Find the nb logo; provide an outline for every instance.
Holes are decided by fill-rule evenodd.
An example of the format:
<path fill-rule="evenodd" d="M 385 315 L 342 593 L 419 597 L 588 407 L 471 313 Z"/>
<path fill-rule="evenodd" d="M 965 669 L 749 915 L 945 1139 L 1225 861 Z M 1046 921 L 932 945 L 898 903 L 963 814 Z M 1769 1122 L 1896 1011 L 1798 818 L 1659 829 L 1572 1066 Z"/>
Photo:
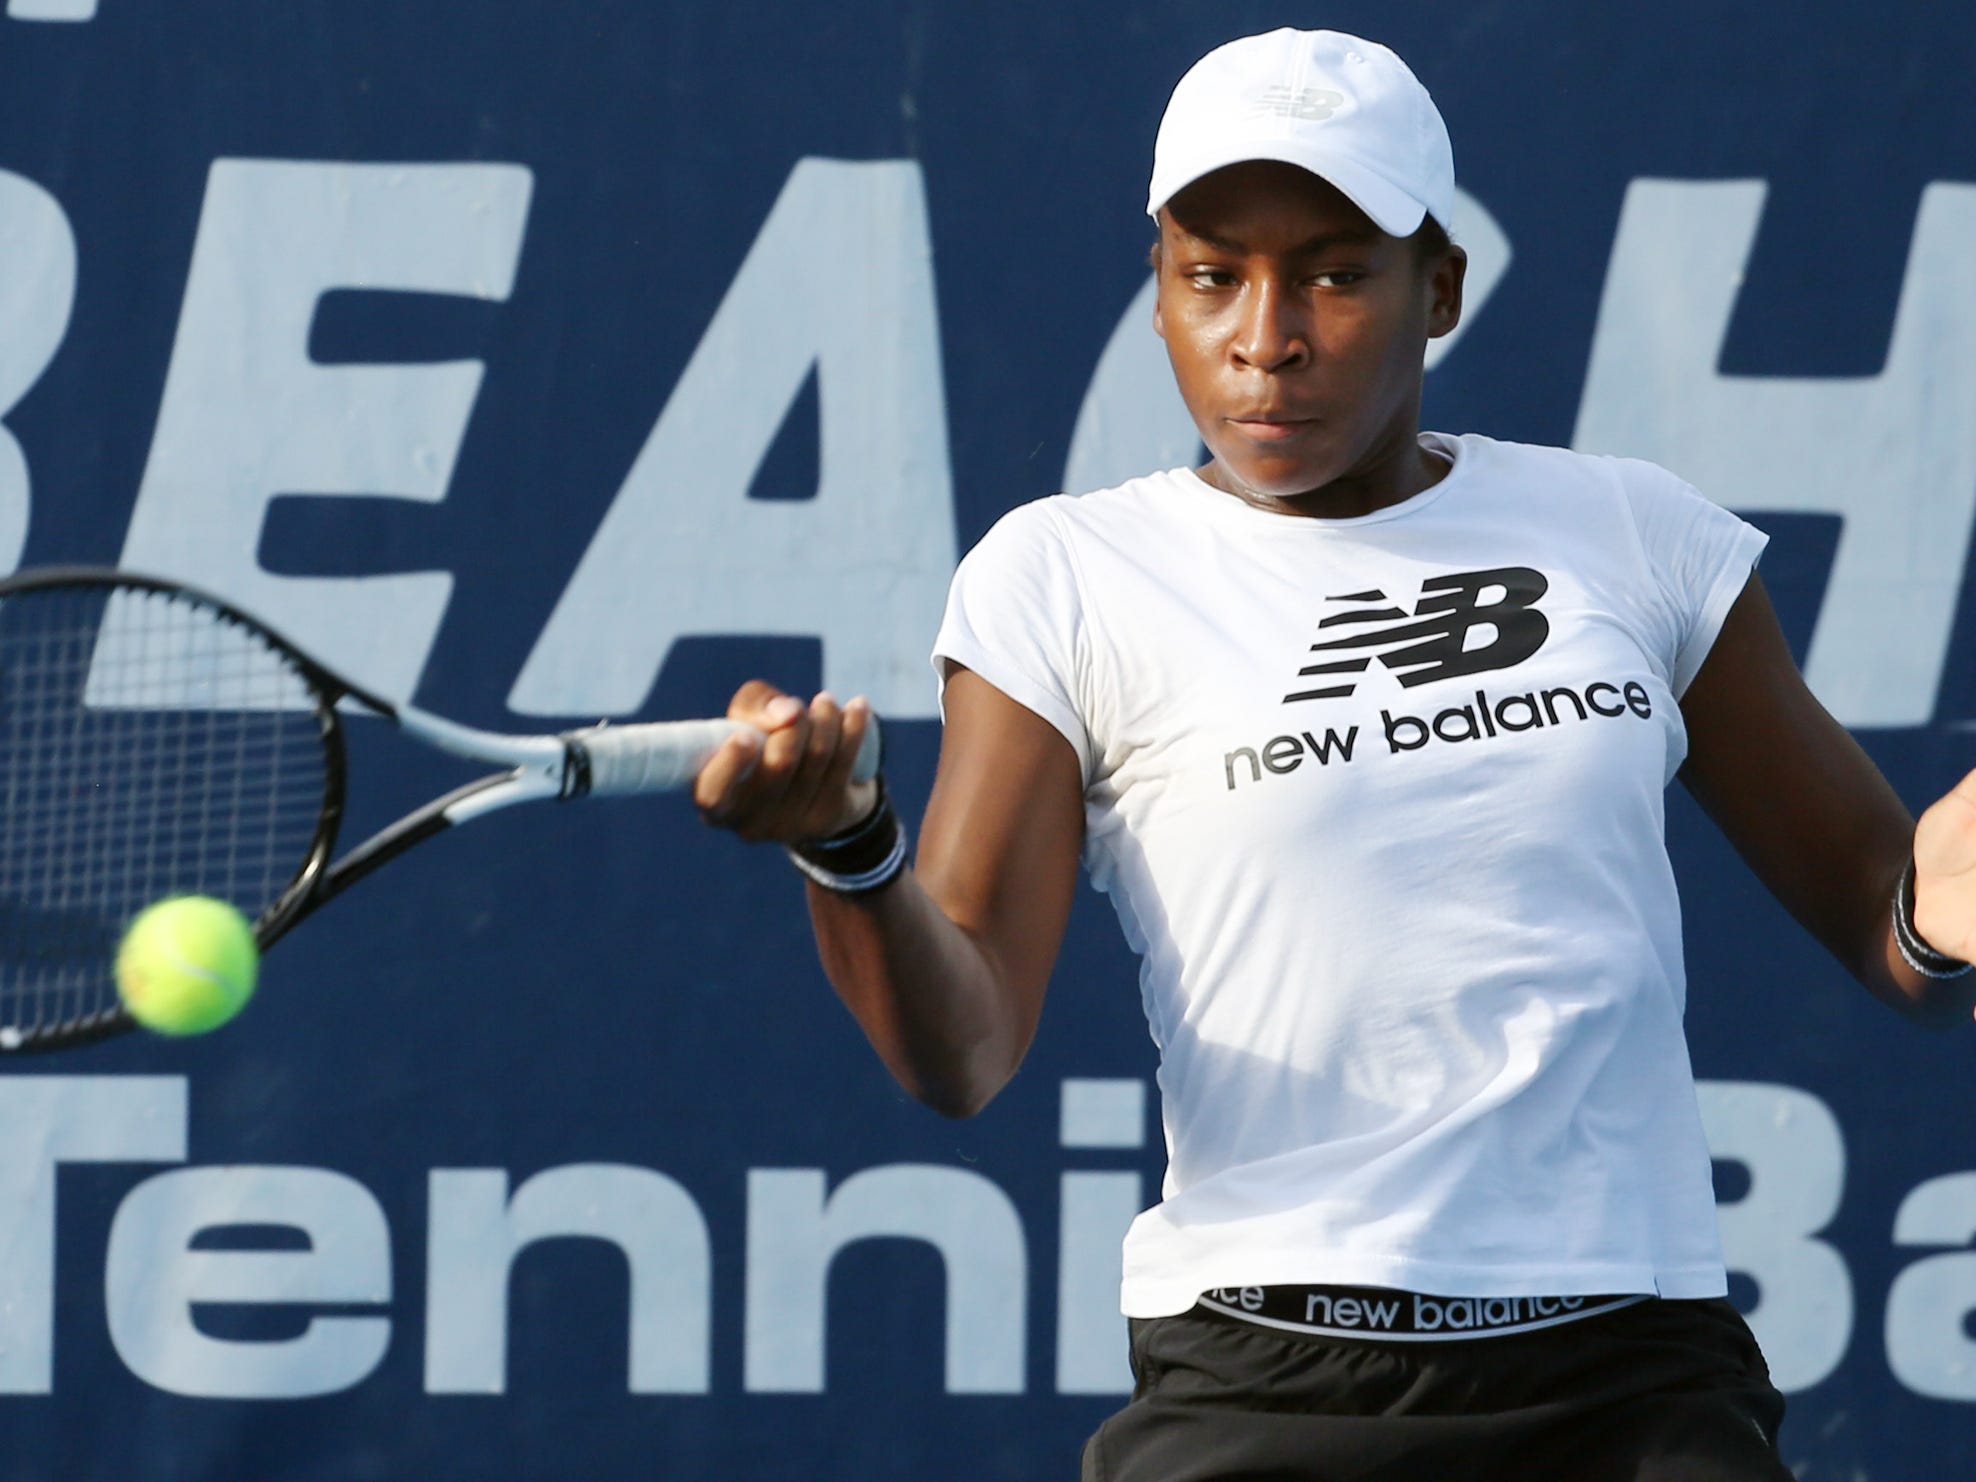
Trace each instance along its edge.
<path fill-rule="evenodd" d="M 1548 580 L 1535 569 L 1510 567 L 1433 577 L 1424 581 L 1411 615 L 1377 589 L 1339 595 L 1328 600 L 1351 606 L 1320 621 L 1319 630 L 1336 634 L 1310 645 L 1318 660 L 1298 670 L 1300 677 L 1328 681 L 1284 695 L 1284 703 L 1350 696 L 1358 682 L 1344 677 L 1363 673 L 1375 658 L 1409 688 L 1451 678 L 1513 667 L 1539 651 L 1549 634 L 1548 619 L 1533 605 L 1548 592 Z"/>
<path fill-rule="evenodd" d="M 1285 85 L 1276 85 L 1261 90 L 1250 109 L 1250 116 L 1269 115 L 1315 121 L 1328 120 L 1346 100 L 1344 94 L 1324 89 L 1292 89 Z"/>

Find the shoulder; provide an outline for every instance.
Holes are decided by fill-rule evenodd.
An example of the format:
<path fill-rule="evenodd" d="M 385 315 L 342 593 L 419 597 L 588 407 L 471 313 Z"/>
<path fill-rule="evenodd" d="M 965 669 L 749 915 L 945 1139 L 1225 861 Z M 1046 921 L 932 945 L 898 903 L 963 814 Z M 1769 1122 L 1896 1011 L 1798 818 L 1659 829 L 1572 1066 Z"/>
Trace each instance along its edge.
<path fill-rule="evenodd" d="M 960 562 L 954 578 L 956 591 L 989 583 L 1003 585 L 1013 581 L 1047 580 L 1045 573 L 1067 566 L 1070 561 L 1063 524 L 1054 506 L 1065 500 L 1060 494 L 1020 504 L 1002 513 L 967 551 Z"/>
<path fill-rule="evenodd" d="M 1062 527 L 1059 506 L 1072 502 L 1070 496 L 1059 494 L 1036 499 L 1011 507 L 998 516 L 970 550 L 977 551 L 987 548 L 1033 546 L 1061 541 Z"/>
<path fill-rule="evenodd" d="M 1453 451 L 1475 472 L 1496 477 L 1546 478 L 1579 485 L 1596 485 L 1615 490 L 1660 484 L 1686 486 L 1671 472 L 1647 460 L 1584 452 L 1560 446 L 1497 439 L 1468 432 L 1460 435 L 1431 434 L 1440 447 Z"/>
<path fill-rule="evenodd" d="M 1497 440 L 1472 433 L 1443 439 L 1443 446 L 1455 445 L 1477 480 L 1511 492 L 1526 509 L 1542 502 L 1531 497 L 1546 495 L 1568 501 L 1580 515 L 1602 508 L 1644 536 L 1668 526 L 1680 527 L 1720 513 L 1719 507 L 1675 472 L 1645 459 L 1582 452 L 1564 447 Z"/>
<path fill-rule="evenodd" d="M 1184 471 L 1172 470 L 1138 478 L 1110 488 L 1079 494 L 1056 494 L 1020 504 L 1003 513 L 978 540 L 966 559 L 971 562 L 1069 559 L 1075 547 L 1093 542 L 1109 543 L 1118 531 L 1155 526 L 1178 514 L 1175 487 Z"/>

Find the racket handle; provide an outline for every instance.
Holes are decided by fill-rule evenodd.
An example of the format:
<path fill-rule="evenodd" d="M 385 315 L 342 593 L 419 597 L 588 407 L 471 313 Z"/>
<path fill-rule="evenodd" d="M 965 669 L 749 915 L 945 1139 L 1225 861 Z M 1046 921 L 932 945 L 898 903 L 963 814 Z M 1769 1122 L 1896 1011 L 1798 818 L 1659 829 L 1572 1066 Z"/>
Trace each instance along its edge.
<path fill-rule="evenodd" d="M 601 725 L 566 733 L 563 739 L 588 759 L 589 794 L 603 796 L 675 791 L 690 787 L 702 766 L 729 737 L 746 728 L 742 723 L 724 719 Z M 879 720 L 874 714 L 868 722 L 852 772 L 852 781 L 865 782 L 877 774 L 883 754 Z"/>

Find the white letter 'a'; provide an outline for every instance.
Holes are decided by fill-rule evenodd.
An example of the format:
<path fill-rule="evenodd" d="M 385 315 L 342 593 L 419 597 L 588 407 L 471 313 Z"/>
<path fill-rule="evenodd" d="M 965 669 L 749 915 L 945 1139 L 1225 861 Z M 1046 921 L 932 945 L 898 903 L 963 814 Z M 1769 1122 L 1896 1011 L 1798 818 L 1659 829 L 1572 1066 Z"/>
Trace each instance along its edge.
<path fill-rule="evenodd" d="M 822 635 L 824 684 L 842 696 L 862 692 L 891 716 L 928 717 L 935 709 L 925 653 L 937 626 L 954 560 L 950 478 L 929 238 L 920 168 L 912 161 L 851 163 L 805 158 L 787 182 L 512 690 L 510 707 L 532 714 L 622 714 L 640 707 L 675 639 L 694 634 Z M 749 485 L 814 364 L 820 419 L 820 482 L 813 500 L 750 500 Z"/>
<path fill-rule="evenodd" d="M 154 443 L 124 547 L 122 565 L 208 587 L 262 617 L 333 668 L 393 699 L 413 692 L 451 592 L 451 576 L 440 572 L 354 578 L 283 578 L 261 569 L 257 554 L 266 505 L 281 493 L 388 496 L 434 503 L 444 499 L 481 375 L 481 363 L 315 365 L 308 358 L 308 339 L 319 297 L 331 289 L 406 290 L 504 301 L 512 286 L 531 190 L 529 170 L 502 164 L 391 165 L 222 159 L 213 164 Z"/>
<path fill-rule="evenodd" d="M 1604 293 L 1574 444 L 1580 450 L 1646 457 L 1665 463 L 1730 509 L 1832 513 L 1845 517 L 1837 553 L 1805 666 L 1807 681 L 1841 723 L 1865 727 L 1921 726 L 1932 718 L 1976 507 L 1976 287 L 1967 268 L 1968 244 L 1976 235 L 1976 186 L 1935 183 L 1924 192 L 1884 369 L 1873 377 L 1809 379 L 1720 375 L 1716 369 L 1765 199 L 1764 183 L 1639 180 L 1628 191 Z"/>

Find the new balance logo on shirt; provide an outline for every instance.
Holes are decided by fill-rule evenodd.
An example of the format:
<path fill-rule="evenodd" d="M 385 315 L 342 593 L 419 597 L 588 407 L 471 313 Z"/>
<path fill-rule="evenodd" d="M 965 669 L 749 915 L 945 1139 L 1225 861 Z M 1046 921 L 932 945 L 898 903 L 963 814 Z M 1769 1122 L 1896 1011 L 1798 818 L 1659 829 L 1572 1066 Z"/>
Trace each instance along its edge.
<path fill-rule="evenodd" d="M 1550 589 L 1544 573 L 1528 567 L 1501 567 L 1429 577 L 1422 582 L 1409 610 L 1375 588 L 1327 598 L 1343 608 L 1323 617 L 1311 652 L 1320 657 L 1298 670 L 1299 679 L 1320 681 L 1285 694 L 1284 705 L 1352 697 L 1376 661 L 1403 690 L 1516 667 L 1540 652 L 1551 633 L 1550 621 L 1537 605 Z M 1532 688 L 1522 693 L 1473 689 L 1454 703 L 1378 710 L 1381 750 L 1360 747 L 1360 724 L 1312 725 L 1229 751 L 1222 758 L 1226 791 L 1310 765 L 1350 764 L 1364 756 L 1396 756 L 1432 746 L 1495 741 L 1524 732 L 1598 720 L 1653 719 L 1652 697 L 1640 681 L 1596 679 L 1584 684 Z"/>
<path fill-rule="evenodd" d="M 1373 589 L 1330 597 L 1348 608 L 1319 620 L 1320 633 L 1330 633 L 1309 647 L 1320 658 L 1298 670 L 1299 677 L 1324 681 L 1285 694 L 1283 704 L 1351 696 L 1358 682 L 1344 676 L 1362 674 L 1376 657 L 1406 689 L 1446 679 L 1513 667 L 1539 652 L 1550 632 L 1548 620 L 1535 605 L 1550 587 L 1542 573 L 1527 567 L 1506 567 L 1427 578 L 1411 612 L 1393 604 L 1383 590 Z M 1484 642 L 1470 643 L 1484 631 L 1493 633 Z"/>

